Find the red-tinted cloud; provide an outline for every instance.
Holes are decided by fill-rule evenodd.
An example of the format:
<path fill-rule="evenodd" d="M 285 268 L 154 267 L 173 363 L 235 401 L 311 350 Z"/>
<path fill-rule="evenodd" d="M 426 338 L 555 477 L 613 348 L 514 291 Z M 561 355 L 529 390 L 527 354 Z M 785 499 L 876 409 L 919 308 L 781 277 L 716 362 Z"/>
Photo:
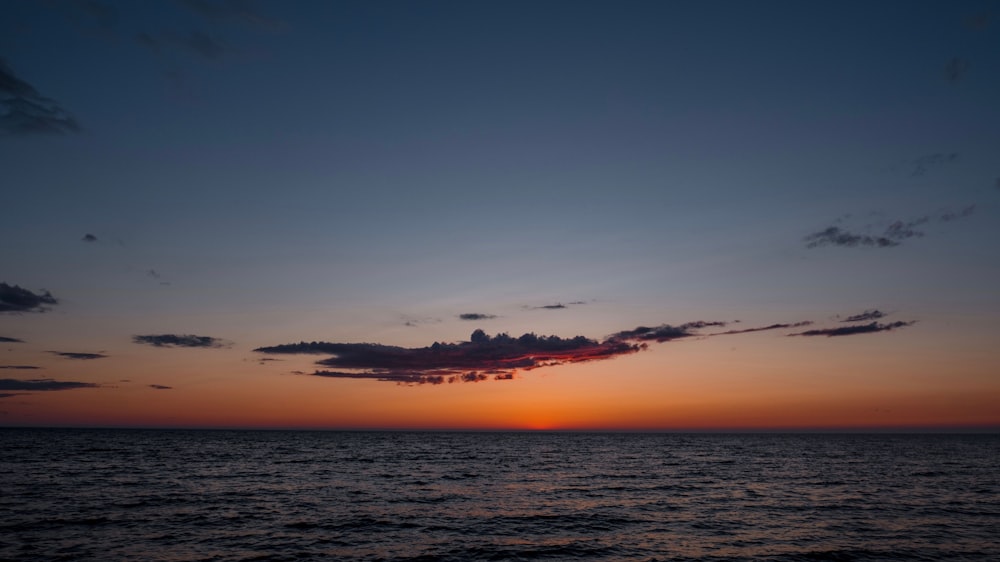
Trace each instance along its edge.
<path fill-rule="evenodd" d="M 481 330 L 475 330 L 468 342 L 434 344 L 424 348 L 407 348 L 370 343 L 305 342 L 258 348 L 257 352 L 273 354 L 322 354 L 331 356 L 316 363 L 327 368 L 314 372 L 313 376 L 370 379 L 408 384 L 434 384 L 512 379 L 515 372 L 565 364 L 603 360 L 640 351 L 647 347 L 647 342 L 663 342 L 695 335 L 699 328 L 723 325 L 719 322 L 693 322 L 677 326 L 663 325 L 653 328 L 642 327 L 617 333 L 599 341 L 580 336 L 565 338 L 528 333 L 516 338 L 503 333 L 491 337 Z"/>

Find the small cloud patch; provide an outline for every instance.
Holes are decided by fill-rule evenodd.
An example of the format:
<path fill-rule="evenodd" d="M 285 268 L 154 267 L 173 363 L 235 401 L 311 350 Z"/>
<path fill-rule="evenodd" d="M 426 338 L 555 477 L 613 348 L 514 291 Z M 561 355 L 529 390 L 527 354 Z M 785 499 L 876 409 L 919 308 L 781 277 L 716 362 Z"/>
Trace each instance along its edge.
<path fill-rule="evenodd" d="M 872 320 L 877 320 L 888 315 L 876 309 L 871 310 L 867 310 L 859 314 L 850 316 L 841 321 L 847 323 L 860 322 L 864 322 Z"/>
<path fill-rule="evenodd" d="M 205 336 L 189 335 L 165 334 L 160 334 L 156 335 L 135 335 L 132 339 L 133 343 L 151 345 L 157 347 L 211 348 L 222 348 L 230 346 L 227 342 L 219 338 Z"/>
<path fill-rule="evenodd" d="M 17 285 L 10 285 L 6 283 L 0 282 L 0 313 L 44 312 L 50 309 L 45 305 L 53 305 L 58 304 L 58 300 L 47 291 L 42 291 L 37 294 L 29 290 L 21 288 Z"/>
<path fill-rule="evenodd" d="M 458 316 L 460 320 L 472 321 L 494 319 L 498 317 L 492 314 L 480 313 L 463 313 Z"/>
<path fill-rule="evenodd" d="M 68 352 L 52 351 L 47 352 L 64 358 L 78 360 L 90 360 L 104 358 L 108 357 L 106 355 L 99 353 Z"/>

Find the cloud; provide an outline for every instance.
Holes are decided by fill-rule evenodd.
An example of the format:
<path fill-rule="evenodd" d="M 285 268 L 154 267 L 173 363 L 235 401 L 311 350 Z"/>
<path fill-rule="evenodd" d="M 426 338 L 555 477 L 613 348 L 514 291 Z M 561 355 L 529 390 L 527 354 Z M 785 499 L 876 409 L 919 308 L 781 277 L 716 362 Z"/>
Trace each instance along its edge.
<path fill-rule="evenodd" d="M 70 352 L 48 351 L 48 353 L 58 355 L 65 358 L 77 360 L 90 360 L 102 358 L 106 358 L 108 356 L 98 353 L 90 353 Z"/>
<path fill-rule="evenodd" d="M 976 209 L 976 205 L 969 205 L 959 210 L 942 210 L 935 213 L 904 221 L 900 220 L 893 221 L 886 226 L 880 235 L 858 234 L 836 226 L 831 226 L 823 230 L 808 235 L 803 238 L 807 248 L 812 248 L 828 246 L 856 247 L 860 246 L 875 247 L 890 247 L 899 246 L 903 240 L 918 237 L 923 237 L 925 232 L 916 228 L 935 222 L 940 223 L 947 223 L 971 216 Z M 875 225 L 868 225 L 869 230 Z"/>
<path fill-rule="evenodd" d="M 24 312 L 44 312 L 49 309 L 44 305 L 53 305 L 58 304 L 58 300 L 47 291 L 36 294 L 29 290 L 20 287 L 16 285 L 11 286 L 6 283 L 0 282 L 0 313 L 9 312 L 17 313 Z"/>
<path fill-rule="evenodd" d="M 956 83 L 962 79 L 969 69 L 969 63 L 967 60 L 957 57 L 953 57 L 945 66 L 945 75 L 948 80 L 953 83 Z"/>
<path fill-rule="evenodd" d="M 925 155 L 915 158 L 912 162 L 912 169 L 911 176 L 922 176 L 931 169 L 941 166 L 945 164 L 955 162 L 960 154 L 956 152 L 950 153 L 936 153 Z"/>
<path fill-rule="evenodd" d="M 25 380 L 17 379 L 0 379 L 0 390 L 5 391 L 48 391 L 67 390 L 81 388 L 95 388 L 99 385 L 92 383 L 69 381 L 58 381 L 51 379 L 29 379 Z"/>
<path fill-rule="evenodd" d="M 4 60 L 0 58 L 0 136 L 19 136 L 33 134 L 62 134 L 79 131 L 80 127 L 72 116 L 55 101 L 42 95 L 31 85 L 17 76 Z"/>
<path fill-rule="evenodd" d="M 215 32 L 220 31 L 224 24 L 242 24 L 260 31 L 280 31 L 286 27 L 285 22 L 264 15 L 258 11 L 252 2 L 243 0 L 228 0 L 221 2 L 214 2 L 206 0 L 180 0 L 178 4 L 200 17 Z M 230 46 L 217 34 L 197 29 L 183 32 L 169 31 L 155 34 L 145 31 L 137 32 L 134 37 L 137 44 L 158 55 L 162 55 L 166 47 L 185 50 L 208 60 L 216 60 L 238 51 Z"/>
<path fill-rule="evenodd" d="M 36 370 L 41 368 L 36 366 L 24 365 L 0 365 L 0 369 L 21 370 Z"/>
<path fill-rule="evenodd" d="M 825 336 L 830 337 L 882 332 L 912 325 L 915 321 L 906 322 L 899 321 L 887 324 L 882 324 L 875 322 L 868 324 L 848 326 L 834 328 L 810 330 L 794 334 L 790 334 L 790 336 Z"/>
<path fill-rule="evenodd" d="M 23 340 L 22 340 L 15 338 L 0 336 L 0 342 L 5 343 L 24 343 Z"/>
<path fill-rule="evenodd" d="M 239 23 L 267 30 L 281 30 L 286 26 L 285 22 L 264 15 L 259 12 L 253 2 L 249 0 L 227 0 L 219 2 L 214 2 L 207 0 L 180 0 L 180 4 L 196 14 L 211 22 Z"/>
<path fill-rule="evenodd" d="M 87 17 L 92 19 L 102 33 L 109 36 L 114 34 L 118 21 L 118 14 L 117 9 L 113 6 L 97 0 L 74 0 L 65 4 L 69 7 L 77 9 L 82 14 Z M 73 19 L 77 19 L 76 14 L 72 14 Z"/>
<path fill-rule="evenodd" d="M 373 343 L 302 342 L 257 348 L 256 352 L 268 354 L 312 354 L 330 356 L 315 362 L 326 369 L 317 370 L 310 375 L 331 378 L 366 379 L 407 384 L 435 384 L 513 379 L 516 371 L 527 371 L 544 367 L 609 359 L 647 349 L 648 342 L 663 342 L 698 335 L 697 330 L 711 326 L 720 326 L 726 323 L 698 321 L 674 326 L 666 324 L 653 328 L 644 327 L 618 332 L 600 341 L 580 336 L 565 338 L 528 333 L 516 338 L 503 333 L 491 337 L 482 330 L 473 331 L 469 341 L 454 343 L 435 342 L 431 347 L 407 348 Z"/>
<path fill-rule="evenodd" d="M 859 246 L 880 247 L 888 247 L 900 245 L 899 243 L 884 237 L 875 237 L 868 235 L 863 235 L 852 233 L 835 226 L 831 226 L 821 231 L 808 235 L 804 238 L 807 248 L 814 248 L 824 246 L 832 246 L 855 247 Z"/>
<path fill-rule="evenodd" d="M 943 211 L 937 215 L 936 219 L 940 222 L 949 222 L 970 216 L 975 212 L 976 205 L 972 204 L 958 211 Z"/>
<path fill-rule="evenodd" d="M 155 53 L 159 53 L 161 42 L 148 33 L 146 32 L 140 32 L 136 34 L 134 38 L 137 44 Z"/>
<path fill-rule="evenodd" d="M 158 390 L 169 390 L 173 388 L 173 387 L 156 384 L 150 384 L 149 387 Z"/>
<path fill-rule="evenodd" d="M 228 347 L 228 343 L 219 338 L 204 336 L 190 335 L 160 334 L 158 335 L 135 335 L 132 339 L 133 343 L 142 344 L 146 344 L 158 347 L 176 347 L 199 348 L 219 348 Z"/>
<path fill-rule="evenodd" d="M 724 327 L 726 322 L 717 322 L 695 321 L 676 326 L 665 324 L 655 327 L 640 326 L 632 330 L 617 332 L 608 338 L 612 340 L 631 341 L 653 341 L 660 343 L 682 338 L 698 335 L 695 330 L 707 327 Z"/>
<path fill-rule="evenodd" d="M 840 322 L 863 322 L 871 320 L 877 320 L 888 315 L 876 309 L 866 310 L 860 314 L 852 315 Z"/>
<path fill-rule="evenodd" d="M 790 323 L 780 323 L 772 324 L 767 326 L 743 329 L 733 330 L 710 334 L 712 336 L 741 334 L 780 329 L 795 328 L 812 325 L 813 321 L 800 321 L 802 322 Z"/>
<path fill-rule="evenodd" d="M 220 40 L 202 32 L 194 31 L 188 35 L 181 39 L 181 43 L 194 52 L 207 59 L 218 59 L 228 50 Z"/>
<path fill-rule="evenodd" d="M 476 320 L 484 320 L 497 318 L 497 316 L 492 314 L 478 313 L 463 313 L 458 316 L 461 320 L 475 321 Z"/>
<path fill-rule="evenodd" d="M 988 12 L 984 12 L 982 13 L 976 14 L 965 19 L 965 25 L 970 29 L 976 31 L 981 31 L 986 29 L 991 25 L 992 14 Z"/>
<path fill-rule="evenodd" d="M 95 235 L 88 233 L 83 236 L 81 240 L 85 242 L 96 242 L 98 239 Z"/>
<path fill-rule="evenodd" d="M 580 300 L 566 303 L 557 303 L 539 306 L 525 307 L 534 310 L 556 310 L 565 309 L 571 306 L 588 304 L 584 301 L 578 301 Z"/>

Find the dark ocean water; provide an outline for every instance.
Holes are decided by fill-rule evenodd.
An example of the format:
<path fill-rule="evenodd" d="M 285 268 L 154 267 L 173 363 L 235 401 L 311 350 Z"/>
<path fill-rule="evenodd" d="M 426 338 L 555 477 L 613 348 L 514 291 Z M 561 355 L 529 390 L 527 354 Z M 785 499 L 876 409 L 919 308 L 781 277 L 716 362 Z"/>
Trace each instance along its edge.
<path fill-rule="evenodd" d="M 1000 435 L 648 434 L 48 430 L 0 429 L 0 560 L 708 560 L 841 561 L 858 560 L 1000 560 Z"/>

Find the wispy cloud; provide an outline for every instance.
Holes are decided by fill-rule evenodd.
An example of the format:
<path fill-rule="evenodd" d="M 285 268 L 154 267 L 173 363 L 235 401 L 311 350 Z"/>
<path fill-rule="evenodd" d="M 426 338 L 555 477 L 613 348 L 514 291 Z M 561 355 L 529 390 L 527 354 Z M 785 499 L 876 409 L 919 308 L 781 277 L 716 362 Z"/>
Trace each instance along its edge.
<path fill-rule="evenodd" d="M 890 247 L 899 245 L 899 243 L 883 236 L 873 236 L 853 233 L 835 226 L 831 226 L 823 230 L 807 235 L 804 239 L 807 248 L 813 248 L 825 246 L 831 246 L 854 247 L 862 246 L 875 247 Z"/>
<path fill-rule="evenodd" d="M 51 295 L 48 291 L 43 291 L 37 294 L 29 290 L 21 288 L 17 285 L 10 285 L 0 281 L 0 313 L 43 312 L 48 310 L 47 305 L 53 305 L 58 304 L 58 300 Z"/>
<path fill-rule="evenodd" d="M 180 4 L 196 14 L 213 23 L 221 22 L 242 24 L 261 29 L 276 31 L 285 28 L 287 24 L 281 20 L 267 16 L 260 12 L 254 2 L 247 0 L 229 0 L 214 2 L 207 0 L 180 0 Z"/>
<path fill-rule="evenodd" d="M 723 332 L 708 334 L 712 336 L 723 335 L 730 335 L 750 333 L 765 331 L 803 327 L 815 324 L 811 321 L 800 321 L 802 322 L 790 323 L 777 323 L 765 326 L 751 328 L 730 330 Z"/>
<path fill-rule="evenodd" d="M 19 370 L 35 370 L 40 369 L 40 367 L 27 365 L 0 365 L 0 369 Z"/>
<path fill-rule="evenodd" d="M 850 316 L 840 322 L 850 323 L 853 322 L 864 322 L 872 320 L 877 320 L 888 315 L 876 309 L 869 310 L 866 310 L 862 313 Z"/>
<path fill-rule="evenodd" d="M 618 332 L 609 337 L 609 340 L 653 342 L 660 343 L 697 335 L 696 330 L 708 327 L 724 327 L 727 323 L 714 321 L 696 321 L 674 326 L 666 324 L 655 327 L 649 327 L 641 326 L 634 329 Z"/>
<path fill-rule="evenodd" d="M 917 228 L 932 223 L 948 223 L 971 216 L 975 211 L 976 205 L 969 205 L 958 210 L 945 210 L 908 220 L 896 220 L 885 226 L 880 234 L 861 234 L 836 226 L 832 226 L 804 237 L 807 249 L 828 246 L 857 247 L 861 246 L 882 248 L 898 246 L 905 240 L 912 238 L 925 236 L 925 232 Z M 868 225 L 865 229 L 871 229 L 875 225 Z"/>
<path fill-rule="evenodd" d="M 221 39 L 199 31 L 194 31 L 185 36 L 178 39 L 178 42 L 197 54 L 207 59 L 219 59 L 228 49 Z"/>
<path fill-rule="evenodd" d="M 16 338 L 0 336 L 0 342 L 5 343 L 24 343 L 23 340 L 18 339 Z"/>
<path fill-rule="evenodd" d="M 79 360 L 91 360 L 95 359 L 106 358 L 107 356 L 103 354 L 97 353 L 73 352 L 47 351 L 49 353 L 70 359 Z"/>
<path fill-rule="evenodd" d="M 964 24 L 970 29 L 974 31 L 981 31 L 986 29 L 990 26 L 993 15 L 989 12 L 983 12 L 971 16 L 965 19 Z"/>
<path fill-rule="evenodd" d="M 868 324 L 838 327 L 834 328 L 820 329 L 810 330 L 789 335 L 793 336 L 825 336 L 830 337 L 874 333 L 892 330 L 912 325 L 916 322 L 914 321 L 906 322 L 898 321 L 887 324 L 883 324 L 876 322 L 872 322 Z"/>
<path fill-rule="evenodd" d="M 160 390 L 171 390 L 173 387 L 163 385 L 155 384 L 150 384 L 149 387 L 153 389 Z"/>
<path fill-rule="evenodd" d="M 79 131 L 80 127 L 73 117 L 55 101 L 40 94 L 33 86 L 16 75 L 3 59 L 0 59 L 0 136 L 17 136 L 35 134 L 62 134 Z"/>
<path fill-rule="evenodd" d="M 949 60 L 944 69 L 946 78 L 952 83 L 956 83 L 961 80 L 968 71 L 970 65 L 968 60 L 957 57 L 954 57 Z"/>
<path fill-rule="evenodd" d="M 53 379 L 0 379 L 0 391 L 49 391 L 66 390 L 82 388 L 95 388 L 99 385 L 92 383 L 69 381 L 57 381 Z"/>
<path fill-rule="evenodd" d="M 212 34 L 201 29 L 192 29 L 181 32 L 173 30 L 156 33 L 142 30 L 134 35 L 136 43 L 157 55 L 163 55 L 167 48 L 183 50 L 207 60 L 216 60 L 239 51 L 217 33 L 230 24 L 237 24 L 249 27 L 257 31 L 280 31 L 288 27 L 285 22 L 267 16 L 260 12 L 252 2 L 237 0 L 214 2 L 203 0 L 181 0 L 177 3 L 202 20 L 202 24 L 212 30 Z"/>
<path fill-rule="evenodd" d="M 461 320 L 474 321 L 481 320 L 494 319 L 498 317 L 492 314 L 480 313 L 463 313 L 458 316 Z"/>
<path fill-rule="evenodd" d="M 570 306 L 582 305 L 587 304 L 585 301 L 578 301 L 580 300 L 566 303 L 556 303 L 544 305 L 537 306 L 533 306 L 525 307 L 534 310 L 559 310 L 568 308 Z"/>
<path fill-rule="evenodd" d="M 189 335 L 165 334 L 160 334 L 156 335 L 135 335 L 132 339 L 133 343 L 150 345 L 158 347 L 212 348 L 218 348 L 229 347 L 229 343 L 219 338 L 205 336 Z"/>
<path fill-rule="evenodd" d="M 955 152 L 949 153 L 937 153 L 927 154 L 913 159 L 911 174 L 913 176 L 922 176 L 932 169 L 957 161 L 959 157 L 959 153 Z M 956 69 L 959 74 L 956 81 L 964 71 Z M 953 63 L 957 60 L 953 58 Z M 957 63 L 960 68 L 961 63 Z"/>
<path fill-rule="evenodd" d="M 98 239 L 95 235 L 88 233 L 83 236 L 81 240 L 89 243 L 96 242 L 99 240 Z"/>

